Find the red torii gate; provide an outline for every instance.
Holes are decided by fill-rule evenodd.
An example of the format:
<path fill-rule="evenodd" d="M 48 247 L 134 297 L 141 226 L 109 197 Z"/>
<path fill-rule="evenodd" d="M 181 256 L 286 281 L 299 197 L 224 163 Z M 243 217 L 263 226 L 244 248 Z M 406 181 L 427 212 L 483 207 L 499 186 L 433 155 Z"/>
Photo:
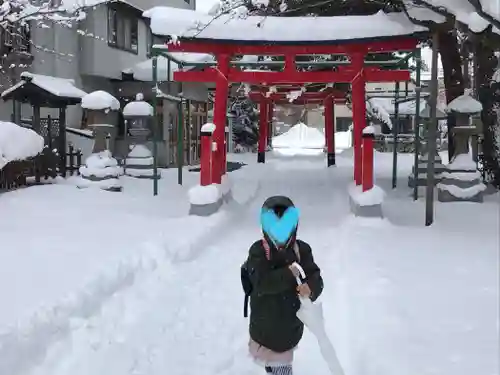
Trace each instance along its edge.
<path fill-rule="evenodd" d="M 411 51 L 416 48 L 418 41 L 415 37 L 402 36 L 381 39 L 358 41 L 345 41 L 341 43 L 323 42 L 304 44 L 289 42 L 266 42 L 267 44 L 228 40 L 215 41 L 210 39 L 180 38 L 178 42 L 168 44 L 166 48 L 169 52 L 213 53 L 217 62 L 217 68 L 207 68 L 202 71 L 174 71 L 174 80 L 182 82 L 215 82 L 216 87 L 214 115 L 215 131 L 213 135 L 216 146 L 212 166 L 211 183 L 220 184 L 223 176 L 226 172 L 225 131 L 227 103 L 230 83 L 235 82 L 270 85 L 288 83 L 298 84 L 315 83 L 348 83 L 352 85 L 352 98 L 354 145 L 354 180 L 357 186 L 362 184 L 363 164 L 361 151 L 363 130 L 366 125 L 365 82 L 389 82 L 410 80 L 410 73 L 406 70 L 386 70 L 364 65 L 365 56 L 370 53 L 378 53 L 398 51 Z M 236 55 L 280 55 L 285 57 L 285 65 L 283 71 L 244 71 L 230 66 L 231 57 Z M 298 71 L 296 65 L 296 55 L 341 54 L 349 56 L 351 64 L 339 67 L 334 71 Z M 372 173 L 373 165 L 366 165 L 367 172 Z"/>
<path fill-rule="evenodd" d="M 335 89 L 331 88 L 322 91 L 310 92 L 302 92 L 301 88 L 291 86 L 289 87 L 278 87 L 275 92 L 266 92 L 263 90 L 249 92 L 248 97 L 254 101 L 259 103 L 261 109 L 259 120 L 259 129 L 258 162 L 265 162 L 265 154 L 273 117 L 273 105 L 276 104 L 323 104 L 325 109 L 324 116 L 325 138 L 325 143 L 327 151 L 327 167 L 335 165 L 335 144 L 334 103 L 346 103 L 345 93 Z M 297 97 L 292 93 L 299 90 Z M 269 111 L 265 110 L 268 105 Z M 269 123 L 269 127 L 265 125 Z"/>

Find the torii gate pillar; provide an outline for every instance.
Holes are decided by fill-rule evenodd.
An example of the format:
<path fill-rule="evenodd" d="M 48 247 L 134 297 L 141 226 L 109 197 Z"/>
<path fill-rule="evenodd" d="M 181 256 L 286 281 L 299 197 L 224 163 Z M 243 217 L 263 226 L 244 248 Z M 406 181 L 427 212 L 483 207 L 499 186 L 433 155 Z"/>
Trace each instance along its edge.
<path fill-rule="evenodd" d="M 267 139 L 267 146 L 271 146 L 272 148 L 273 127 L 274 108 L 274 104 L 272 100 L 270 100 L 268 104 L 268 120 Z"/>
<path fill-rule="evenodd" d="M 327 166 L 329 167 L 335 165 L 335 126 L 334 103 L 334 98 L 330 96 L 326 98 L 325 97 L 324 102 L 325 140 L 327 155 Z"/>
<path fill-rule="evenodd" d="M 261 98 L 260 103 L 259 109 L 260 113 L 259 114 L 259 130 L 258 153 L 258 163 L 265 163 L 265 157 L 267 146 L 267 142 L 269 125 L 268 121 L 269 113 L 269 105 L 270 105 L 269 101 L 264 98 Z"/>
<path fill-rule="evenodd" d="M 214 122 L 216 126 L 213 137 L 217 149 L 214 153 L 214 158 L 212 166 L 212 183 L 221 184 L 222 177 L 226 172 L 226 147 L 225 134 L 228 96 L 229 92 L 229 84 L 228 80 L 230 56 L 228 55 L 217 55 L 218 74 L 216 78 L 216 87 L 214 107 Z"/>
<path fill-rule="evenodd" d="M 353 123 L 354 168 L 354 180 L 356 185 L 362 185 L 362 134 L 366 124 L 366 102 L 365 104 L 366 90 L 365 84 L 366 82 L 366 78 L 363 71 L 364 59 L 364 54 L 357 54 L 352 56 L 352 64 L 358 73 L 352 83 L 352 101 Z"/>

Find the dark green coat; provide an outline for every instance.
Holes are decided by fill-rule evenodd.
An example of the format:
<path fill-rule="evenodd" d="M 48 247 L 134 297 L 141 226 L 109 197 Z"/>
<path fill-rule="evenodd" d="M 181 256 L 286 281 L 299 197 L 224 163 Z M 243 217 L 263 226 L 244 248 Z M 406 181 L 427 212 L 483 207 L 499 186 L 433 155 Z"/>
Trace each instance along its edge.
<path fill-rule="evenodd" d="M 259 344 L 276 352 L 285 352 L 297 346 L 302 337 L 304 328 L 303 324 L 296 316 L 300 303 L 296 289 L 297 285 L 295 278 L 287 266 L 297 260 L 293 248 L 282 251 L 271 250 L 271 260 L 267 259 L 262 241 L 256 241 L 249 250 L 248 267 L 253 288 L 250 298 L 250 337 Z M 311 299 L 316 300 L 322 292 L 323 282 L 319 267 L 315 264 L 310 246 L 305 242 L 298 240 L 300 256 L 300 264 L 303 268 L 307 276 L 306 280 L 312 292 Z"/>

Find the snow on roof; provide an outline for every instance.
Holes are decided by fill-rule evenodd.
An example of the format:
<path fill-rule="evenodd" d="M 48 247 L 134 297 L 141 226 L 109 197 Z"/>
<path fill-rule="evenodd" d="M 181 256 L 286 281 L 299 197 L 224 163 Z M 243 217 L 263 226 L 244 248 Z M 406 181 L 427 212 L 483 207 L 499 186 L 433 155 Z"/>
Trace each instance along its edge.
<path fill-rule="evenodd" d="M 371 98 L 367 100 L 366 101 L 366 108 L 369 113 L 376 118 L 387 125 L 390 128 L 392 128 L 392 123 L 389 112 L 388 112 L 386 108 L 377 101 L 378 98 Z"/>
<path fill-rule="evenodd" d="M 410 17 L 416 20 L 423 21 L 432 21 L 438 23 L 443 23 L 446 21 L 446 17 L 440 14 L 435 12 L 424 5 L 420 6 L 411 4 L 406 7 L 407 11 Z"/>
<path fill-rule="evenodd" d="M 15 160 L 24 160 L 30 157 L 34 157 L 42 151 L 44 147 L 44 139 L 34 131 L 20 126 L 16 124 L 9 122 L 0 121 L 0 170 L 8 163 Z"/>
<path fill-rule="evenodd" d="M 458 21 L 466 25 L 468 25 L 471 31 L 478 33 L 484 31 L 489 26 L 490 22 L 479 15 L 474 7 L 469 0 L 425 0 L 429 5 L 440 8 L 444 8 L 446 11 L 455 16 Z M 498 6 L 498 0 L 482 0 L 480 3 L 484 11 L 498 20 L 500 19 L 499 15 L 500 9 Z M 498 28 L 493 28 L 494 32 L 499 33 Z"/>
<path fill-rule="evenodd" d="M 4 2 L 2 5 L 2 13 L 4 14 L 8 13 L 7 19 L 12 22 L 22 19 L 25 21 L 36 19 L 50 19 L 56 21 L 61 21 L 71 19 L 84 19 L 86 15 L 85 10 L 107 3 L 122 3 L 139 10 L 145 10 L 130 2 L 125 0 L 61 0 L 61 4 L 55 8 L 52 1 L 45 2 L 41 5 L 32 4 L 28 1 L 23 1 L 21 4 L 21 11 L 11 11 L 9 2 Z"/>
<path fill-rule="evenodd" d="M 95 110 L 120 110 L 120 102 L 113 96 L 107 92 L 102 90 L 98 90 L 83 96 L 81 104 L 82 108 L 86 109 Z"/>
<path fill-rule="evenodd" d="M 272 144 L 274 148 L 292 148 L 321 149 L 325 147 L 325 136 L 323 132 L 314 127 L 310 127 L 303 123 L 299 123 L 291 127 L 287 132 L 272 138 Z"/>
<path fill-rule="evenodd" d="M 456 98 L 447 105 L 447 110 L 467 114 L 472 114 L 481 112 L 483 108 L 482 104 L 467 93 L 466 93 Z"/>
<path fill-rule="evenodd" d="M 380 98 L 370 98 L 369 101 L 376 105 L 383 108 L 391 115 L 395 115 L 395 106 L 393 98 Z M 416 111 L 416 100 L 414 99 L 399 103 L 398 108 L 398 114 L 402 116 L 414 116 Z M 430 111 L 426 100 L 421 98 L 420 107 L 420 116 L 425 118 L 429 116 Z M 446 116 L 444 107 L 438 105 L 437 114 L 437 118 L 445 118 Z"/>
<path fill-rule="evenodd" d="M 292 41 L 309 42 L 332 41 L 345 41 L 355 39 L 371 39 L 383 37 L 412 35 L 418 32 L 426 32 L 426 28 L 413 24 L 404 13 L 394 13 L 386 14 L 381 11 L 375 14 L 366 16 L 305 17 L 273 17 L 249 16 L 243 19 L 234 17 L 228 13 L 215 18 L 207 14 L 191 10 L 160 6 L 144 11 L 143 16 L 151 19 L 151 28 L 154 34 L 158 35 L 205 39 L 256 41 L 272 41 L 283 42 Z M 291 22 L 301 27 L 290 27 Z"/>
<path fill-rule="evenodd" d="M 36 86 L 56 96 L 66 98 L 73 98 L 80 99 L 88 94 L 75 86 L 74 80 L 50 76 L 35 74 L 27 72 L 23 72 L 21 75 L 21 81 L 15 85 L 4 91 L 1 95 L 3 97 L 30 82 Z"/>
<path fill-rule="evenodd" d="M 133 68 L 124 69 L 123 72 L 129 74 L 133 74 L 134 80 L 144 81 L 148 82 L 153 80 L 152 67 L 152 59 L 147 60 L 139 63 L 132 67 Z M 157 67 L 158 81 L 173 81 L 173 72 L 179 70 L 179 65 L 171 61 L 170 65 L 171 71 L 170 77 L 168 77 L 168 60 L 166 57 L 159 55 L 157 61 Z M 199 53 L 167 53 L 177 60 L 187 64 L 187 63 L 208 62 L 213 62 L 215 61 L 212 55 Z"/>
<path fill-rule="evenodd" d="M 136 100 L 129 103 L 124 107 L 123 112 L 123 116 L 153 116 L 154 108 L 148 103 L 144 101 L 144 96 L 140 93 L 136 95 Z"/>

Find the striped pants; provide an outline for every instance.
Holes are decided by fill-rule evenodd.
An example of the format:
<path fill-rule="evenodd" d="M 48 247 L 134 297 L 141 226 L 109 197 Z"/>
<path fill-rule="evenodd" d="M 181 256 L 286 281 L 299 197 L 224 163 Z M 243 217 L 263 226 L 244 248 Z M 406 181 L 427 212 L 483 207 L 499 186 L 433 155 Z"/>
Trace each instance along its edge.
<path fill-rule="evenodd" d="M 292 375 L 292 365 L 283 365 L 281 366 L 266 366 L 265 368 L 267 373 L 271 375 Z"/>

